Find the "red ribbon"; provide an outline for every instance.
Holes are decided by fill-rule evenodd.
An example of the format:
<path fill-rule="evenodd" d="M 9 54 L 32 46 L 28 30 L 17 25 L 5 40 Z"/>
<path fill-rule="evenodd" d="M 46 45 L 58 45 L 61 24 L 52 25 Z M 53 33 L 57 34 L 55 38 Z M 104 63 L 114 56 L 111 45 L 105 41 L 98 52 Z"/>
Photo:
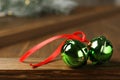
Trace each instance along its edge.
<path fill-rule="evenodd" d="M 66 34 L 54 36 L 42 42 L 35 46 L 31 49 L 26 52 L 20 59 L 20 62 L 22 62 L 31 55 L 35 52 L 49 43 L 50 43 L 55 40 L 63 38 L 65 38 L 66 40 L 62 42 L 56 50 L 47 58 L 41 62 L 40 62 L 36 64 L 30 64 L 30 66 L 32 66 L 34 68 L 41 66 L 50 62 L 53 60 L 60 54 L 61 50 L 62 47 L 67 39 L 71 39 L 79 40 L 81 42 L 85 42 L 89 43 L 89 42 L 86 38 L 85 34 L 83 32 L 79 31 L 77 32 L 72 33 L 74 34 Z"/>

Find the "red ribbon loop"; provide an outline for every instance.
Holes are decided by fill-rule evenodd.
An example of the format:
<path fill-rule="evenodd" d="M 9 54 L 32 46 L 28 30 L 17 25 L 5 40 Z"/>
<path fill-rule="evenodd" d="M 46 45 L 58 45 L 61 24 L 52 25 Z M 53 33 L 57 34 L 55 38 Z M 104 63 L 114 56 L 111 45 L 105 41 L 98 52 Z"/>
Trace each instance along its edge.
<path fill-rule="evenodd" d="M 86 38 L 85 34 L 83 32 L 79 31 L 76 31 L 78 32 L 74 32 L 73 34 L 66 34 L 54 36 L 42 42 L 35 46 L 31 49 L 26 52 L 20 59 L 20 62 L 22 62 L 31 55 L 35 52 L 49 43 L 50 43 L 55 40 L 63 38 L 68 39 L 72 39 L 79 40 L 81 42 L 85 42 L 89 43 L 89 42 Z M 64 41 L 63 41 L 55 51 L 47 58 L 41 62 L 40 62 L 36 64 L 30 64 L 30 66 L 32 66 L 34 68 L 41 66 L 50 62 L 53 60 L 60 54 L 62 46 L 63 46 L 66 40 Z"/>

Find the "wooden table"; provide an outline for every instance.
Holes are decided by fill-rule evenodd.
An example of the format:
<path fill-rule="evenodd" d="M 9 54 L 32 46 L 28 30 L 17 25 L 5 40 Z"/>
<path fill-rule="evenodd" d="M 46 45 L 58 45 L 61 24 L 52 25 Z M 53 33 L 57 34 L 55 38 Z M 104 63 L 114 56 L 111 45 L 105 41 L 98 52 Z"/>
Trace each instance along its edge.
<path fill-rule="evenodd" d="M 102 80 L 100 79 L 116 80 L 120 79 L 120 44 L 119 40 L 120 40 L 119 34 L 120 30 L 120 14 L 119 9 L 113 9 L 110 14 L 110 11 L 106 13 L 102 12 L 102 16 L 100 12 L 95 18 L 94 16 L 90 17 L 90 15 L 81 19 L 85 20 L 86 21 L 82 21 L 80 18 L 82 17 L 77 18 L 78 15 L 71 18 L 71 16 L 70 16 L 66 18 L 65 16 L 65 19 L 69 18 L 71 23 L 68 23 L 67 20 L 62 22 L 61 24 L 62 28 L 58 25 L 59 21 L 52 27 L 53 24 L 51 22 L 50 28 L 43 26 L 41 26 L 47 28 L 45 29 L 45 33 L 39 28 L 42 32 L 41 34 L 38 32 L 35 33 L 35 30 L 38 31 L 35 29 L 33 29 L 33 34 L 36 35 L 37 33 L 37 37 L 34 37 L 29 31 L 31 31 L 29 27 L 32 21 L 35 22 L 33 26 L 40 25 L 40 26 L 42 25 L 38 23 L 39 19 L 37 19 L 36 23 L 35 21 L 31 19 L 29 25 L 27 21 L 27 20 L 24 19 L 27 24 L 24 23 L 24 28 L 26 24 L 29 34 L 26 34 L 27 31 L 23 31 L 26 35 L 31 35 L 30 36 L 25 36 L 28 38 L 24 39 L 24 35 L 24 34 L 19 34 L 23 32 L 16 33 L 18 32 L 14 30 L 12 34 L 12 31 L 10 36 L 6 31 L 6 33 L 3 38 L 1 36 L 1 44 L 2 44 L 0 50 L 0 80 L 5 79 L 3 80 L 7 79 L 24 80 L 22 79 L 32 80 L 36 79 L 43 80 L 80 80 L 78 79 L 85 80 L 89 79 Z M 58 40 L 51 43 L 35 53 L 30 58 L 26 60 L 26 63 L 21 63 L 18 61 L 20 56 L 35 45 L 44 40 L 55 35 L 66 33 L 72 33 L 75 31 L 80 31 L 78 30 L 84 31 L 86 34 L 89 40 L 90 40 L 95 37 L 101 35 L 105 35 L 112 43 L 114 47 L 114 52 L 112 57 L 109 63 L 106 63 L 102 65 L 98 65 L 96 66 L 91 64 L 90 62 L 85 66 L 75 69 L 70 68 L 63 63 L 60 56 L 54 61 L 50 63 L 35 69 L 31 68 L 28 63 L 33 62 L 38 62 L 49 56 L 56 48 L 61 42 L 63 40 Z M 5 33 L 5 28 L 1 28 L 1 32 Z M 4 25 L 1 18 L 0 23 L 0 25 Z M 23 22 L 22 22 L 17 22 L 21 24 L 17 24 L 20 26 L 21 25 L 22 27 Z M 9 24 L 9 20 L 8 20 L 8 24 L 14 25 L 10 22 Z M 15 39 L 18 34 L 19 39 Z M 6 30 L 10 31 L 10 29 L 6 28 Z M 18 19 L 18 21 L 20 20 L 22 21 L 22 19 Z M 3 22 L 4 20 L 6 18 L 3 18 Z M 50 29 L 51 27 L 52 31 L 48 29 Z M 7 18 L 7 19 L 11 19 L 12 18 Z M 62 20 L 60 17 L 60 21 Z M 2 43 L 5 43 L 5 45 L 3 44 Z M 102 7 L 101 10 L 103 9 L 104 10 Z M 45 25 L 45 24 L 46 23 L 42 24 Z M 6 40 L 4 41 L 2 41 L 2 40 Z M 73 25 L 72 23 L 73 20 Z M 12 36 L 14 35 L 15 37 Z M 9 38 L 4 38 L 7 37 Z"/>

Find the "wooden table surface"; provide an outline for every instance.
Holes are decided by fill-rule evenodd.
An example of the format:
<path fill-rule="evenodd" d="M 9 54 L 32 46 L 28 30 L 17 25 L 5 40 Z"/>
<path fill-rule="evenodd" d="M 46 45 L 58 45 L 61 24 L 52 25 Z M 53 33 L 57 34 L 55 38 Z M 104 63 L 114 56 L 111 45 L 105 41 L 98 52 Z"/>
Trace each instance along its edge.
<path fill-rule="evenodd" d="M 51 30 L 54 31 L 45 35 L 40 36 L 37 38 L 30 39 L 26 41 L 24 41 L 14 44 L 7 46 L 1 47 L 0 50 L 0 79 L 3 80 L 1 79 L 8 80 L 6 79 L 24 80 L 22 79 L 32 80 L 36 79 L 43 80 L 79 80 L 79 79 L 83 80 L 92 79 L 99 80 L 103 79 L 108 80 L 119 80 L 120 78 L 120 36 L 120 15 L 119 13 L 115 13 L 117 14 L 111 15 L 108 17 L 102 17 L 101 19 L 97 19 L 93 21 L 88 22 L 84 24 L 71 25 L 70 27 L 64 27 L 64 28 L 59 30 L 59 29 Z M 64 39 L 55 41 L 49 44 L 34 54 L 27 60 L 26 59 L 26 63 L 21 63 L 18 61 L 20 56 L 35 45 L 46 39 L 51 37 L 55 35 L 66 33 L 72 33 L 75 31 L 80 31 L 78 30 L 85 32 L 89 40 L 90 40 L 95 37 L 101 35 L 105 35 L 112 43 L 114 48 L 114 52 L 110 62 L 106 63 L 102 65 L 96 65 L 98 66 L 92 65 L 89 61 L 88 64 L 85 66 L 81 67 L 77 69 L 72 69 L 65 65 L 61 59 L 60 55 L 55 61 L 35 69 L 32 69 L 29 65 L 28 63 L 33 62 L 38 62 L 49 56 L 57 47 L 61 42 Z"/>

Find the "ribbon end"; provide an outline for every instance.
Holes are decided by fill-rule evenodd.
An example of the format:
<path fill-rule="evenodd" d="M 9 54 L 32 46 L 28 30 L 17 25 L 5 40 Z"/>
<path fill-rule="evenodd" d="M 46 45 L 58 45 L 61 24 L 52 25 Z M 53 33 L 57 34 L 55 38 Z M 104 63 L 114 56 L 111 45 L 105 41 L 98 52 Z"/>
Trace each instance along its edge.
<path fill-rule="evenodd" d="M 21 58 L 18 60 L 21 62 L 25 61 Z"/>
<path fill-rule="evenodd" d="M 32 64 L 29 65 L 32 66 L 33 69 L 38 68 L 36 67 L 39 67 Z"/>

